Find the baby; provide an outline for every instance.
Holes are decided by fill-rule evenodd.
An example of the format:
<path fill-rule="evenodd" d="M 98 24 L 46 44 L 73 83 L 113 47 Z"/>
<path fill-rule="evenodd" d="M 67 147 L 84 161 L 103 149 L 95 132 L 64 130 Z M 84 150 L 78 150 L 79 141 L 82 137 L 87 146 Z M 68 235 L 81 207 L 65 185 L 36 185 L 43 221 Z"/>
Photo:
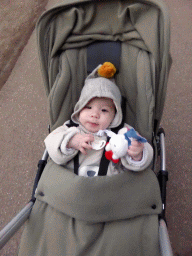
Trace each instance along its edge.
<path fill-rule="evenodd" d="M 71 118 L 75 126 L 70 126 L 68 121 L 62 126 L 51 132 L 45 140 L 45 144 L 50 157 L 56 164 L 64 165 L 72 171 L 74 168 L 74 157 L 78 155 L 78 175 L 87 177 L 100 175 L 100 163 L 107 140 L 108 131 L 118 127 L 122 122 L 121 95 L 119 90 L 112 77 L 116 71 L 115 67 L 110 63 L 104 63 L 103 65 L 99 65 L 86 79 L 79 100 L 75 106 L 74 111 Z M 130 170 L 135 171 L 139 171 L 143 170 L 150 165 L 153 157 L 153 150 L 149 143 L 142 143 L 134 140 L 129 147 L 126 154 L 122 157 L 118 163 L 110 162 L 107 168 L 106 175 L 111 175 L 118 174 L 124 171 Z M 124 128 L 120 129 L 118 133 L 122 133 L 122 129 L 126 130 L 130 130 L 132 127 L 127 124 L 123 124 Z"/>

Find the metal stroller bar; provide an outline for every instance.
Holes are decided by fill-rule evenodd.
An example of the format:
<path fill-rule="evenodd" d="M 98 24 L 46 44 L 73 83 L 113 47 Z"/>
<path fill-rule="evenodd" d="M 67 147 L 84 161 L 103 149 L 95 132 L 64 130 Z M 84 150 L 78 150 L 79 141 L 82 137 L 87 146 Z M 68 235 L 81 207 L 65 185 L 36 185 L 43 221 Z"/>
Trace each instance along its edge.
<path fill-rule="evenodd" d="M 165 144 L 165 136 L 164 131 L 161 127 L 160 133 L 161 131 L 160 136 L 160 141 L 161 155 L 160 153 L 161 161 L 161 169 L 162 171 L 166 171 L 166 159 Z"/>
<path fill-rule="evenodd" d="M 21 227 L 25 222 L 29 216 L 34 203 L 35 202 L 30 201 L 13 219 L 0 231 L 0 249 L 3 248 L 3 247 L 9 240 Z"/>
<path fill-rule="evenodd" d="M 160 220 L 159 229 L 159 237 L 160 243 L 161 255 L 164 256 L 173 256 L 173 254 L 170 241 L 169 238 L 169 237 L 166 224 L 164 220 L 162 219 Z"/>
<path fill-rule="evenodd" d="M 35 191 L 36 189 L 41 176 L 46 164 L 47 164 L 47 160 L 49 155 L 48 154 L 47 150 L 45 150 L 41 160 L 39 161 L 38 165 L 38 169 L 35 179 L 33 189 L 31 201 L 35 202 L 36 198 L 35 197 Z"/>
<path fill-rule="evenodd" d="M 160 128 L 158 134 L 160 141 L 160 160 L 161 158 L 160 170 L 158 174 L 158 178 L 160 186 L 161 192 L 161 196 L 162 200 L 163 208 L 161 215 L 161 218 L 165 220 L 165 216 L 166 202 L 166 184 L 168 180 L 168 171 L 166 169 L 166 159 L 165 142 L 165 133 L 163 128 Z"/>
<path fill-rule="evenodd" d="M 159 228 L 159 233 L 160 247 L 162 256 L 173 256 L 173 254 L 169 237 L 166 223 L 165 218 L 166 198 L 166 183 L 168 180 L 168 173 L 166 170 L 166 160 L 165 141 L 165 133 L 163 128 L 160 128 L 158 133 L 160 146 L 160 170 L 158 174 L 158 178 L 160 186 L 161 192 L 162 201 L 163 209 L 160 217 Z"/>
<path fill-rule="evenodd" d="M 1 250 L 4 246 L 17 231 L 18 231 L 28 218 L 30 214 L 35 201 L 35 197 L 34 196 L 37 185 L 42 173 L 45 166 L 47 162 L 48 157 L 48 153 L 47 150 L 45 150 L 41 160 L 39 161 L 38 165 L 38 169 L 35 180 L 34 185 L 32 196 L 32 197 L 28 204 L 11 220 L 0 232 L 0 248 Z"/>

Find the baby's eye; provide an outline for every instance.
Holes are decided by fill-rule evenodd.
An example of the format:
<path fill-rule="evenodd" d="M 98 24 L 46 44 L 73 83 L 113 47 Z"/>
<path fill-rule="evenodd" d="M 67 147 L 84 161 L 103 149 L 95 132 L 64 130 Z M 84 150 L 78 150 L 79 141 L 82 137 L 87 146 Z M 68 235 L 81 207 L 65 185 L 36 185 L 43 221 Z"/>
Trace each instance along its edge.
<path fill-rule="evenodd" d="M 91 109 L 91 106 L 85 106 L 86 109 Z"/>
<path fill-rule="evenodd" d="M 108 110 L 106 109 L 102 109 L 102 112 L 108 112 Z"/>

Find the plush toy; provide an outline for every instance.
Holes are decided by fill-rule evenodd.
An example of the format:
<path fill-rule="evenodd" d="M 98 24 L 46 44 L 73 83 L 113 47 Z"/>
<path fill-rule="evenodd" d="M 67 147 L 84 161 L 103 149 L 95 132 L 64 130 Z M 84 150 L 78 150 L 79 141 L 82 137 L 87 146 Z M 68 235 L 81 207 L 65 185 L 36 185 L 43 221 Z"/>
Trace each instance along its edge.
<path fill-rule="evenodd" d="M 136 140 L 142 143 L 148 142 L 147 141 L 147 140 L 136 133 L 136 132 L 133 128 L 129 130 L 126 133 L 127 128 L 123 128 L 120 132 L 122 134 L 115 134 L 110 133 L 111 137 L 105 148 L 106 152 L 105 151 L 105 156 L 108 160 L 112 160 L 114 163 L 118 163 L 120 158 L 126 155 L 127 153 L 128 148 L 131 144 L 131 141 Z"/>

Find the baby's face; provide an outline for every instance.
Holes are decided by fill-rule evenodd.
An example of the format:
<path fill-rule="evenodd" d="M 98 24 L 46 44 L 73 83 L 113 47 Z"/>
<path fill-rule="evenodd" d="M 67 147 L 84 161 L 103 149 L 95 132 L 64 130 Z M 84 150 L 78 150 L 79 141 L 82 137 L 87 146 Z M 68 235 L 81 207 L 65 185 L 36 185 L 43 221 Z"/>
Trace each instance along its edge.
<path fill-rule="evenodd" d="M 86 106 L 82 109 L 79 115 L 79 120 L 82 125 L 90 132 L 95 133 L 99 131 L 99 130 L 103 130 L 109 127 L 110 124 L 113 120 L 115 116 L 115 106 L 112 100 L 108 98 L 103 98 L 105 97 L 98 98 L 96 97 L 89 101 Z"/>

